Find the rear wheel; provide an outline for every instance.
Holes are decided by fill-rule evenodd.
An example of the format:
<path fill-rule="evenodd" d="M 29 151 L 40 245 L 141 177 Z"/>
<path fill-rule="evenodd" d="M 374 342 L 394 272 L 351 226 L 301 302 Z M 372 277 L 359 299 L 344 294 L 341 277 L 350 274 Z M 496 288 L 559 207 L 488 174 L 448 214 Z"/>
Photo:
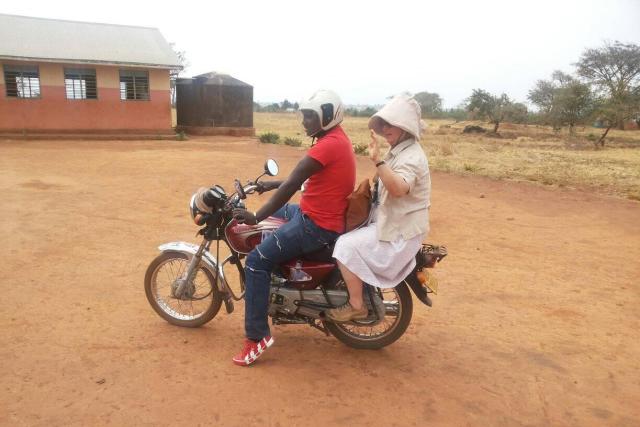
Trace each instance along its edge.
<path fill-rule="evenodd" d="M 382 300 L 385 310 L 384 318 L 374 322 L 364 321 L 357 321 L 342 323 L 325 322 L 326 327 L 338 340 L 351 347 L 359 349 L 380 349 L 393 343 L 404 334 L 412 318 L 412 297 L 407 286 L 404 281 L 394 288 L 385 289 L 371 288 Z M 364 297 L 368 298 L 366 291 Z"/>
<path fill-rule="evenodd" d="M 215 317 L 219 310 L 222 302 L 222 296 L 214 283 L 215 278 L 209 270 L 201 266 L 198 270 L 192 282 L 188 284 L 182 296 L 178 298 L 174 296 L 177 280 L 182 278 L 189 265 L 189 259 L 186 254 L 178 252 L 165 252 L 154 259 L 148 267 L 145 277 L 145 291 L 147 299 L 155 311 L 164 319 L 174 325 L 185 327 L 198 327 L 206 323 Z"/>

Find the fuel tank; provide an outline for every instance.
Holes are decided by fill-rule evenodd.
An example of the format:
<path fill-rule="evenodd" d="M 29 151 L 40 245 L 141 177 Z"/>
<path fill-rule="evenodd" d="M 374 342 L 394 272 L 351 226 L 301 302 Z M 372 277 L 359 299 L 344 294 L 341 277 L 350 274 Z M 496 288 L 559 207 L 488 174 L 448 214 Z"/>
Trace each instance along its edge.
<path fill-rule="evenodd" d="M 228 242 L 232 249 L 241 254 L 247 254 L 263 240 L 286 222 L 284 219 L 270 217 L 255 225 L 239 224 L 234 218 L 225 228 L 225 235 Z"/>
<path fill-rule="evenodd" d="M 225 227 L 225 234 L 228 242 L 232 249 L 241 254 L 247 254 L 252 250 L 271 234 L 281 226 L 287 222 L 283 219 L 270 217 L 255 225 L 240 224 L 234 219 Z M 322 261 L 306 260 L 304 256 L 301 256 L 288 261 L 280 265 L 283 276 L 288 280 L 289 284 L 298 289 L 303 290 L 315 289 L 337 266 L 330 260 Z"/>

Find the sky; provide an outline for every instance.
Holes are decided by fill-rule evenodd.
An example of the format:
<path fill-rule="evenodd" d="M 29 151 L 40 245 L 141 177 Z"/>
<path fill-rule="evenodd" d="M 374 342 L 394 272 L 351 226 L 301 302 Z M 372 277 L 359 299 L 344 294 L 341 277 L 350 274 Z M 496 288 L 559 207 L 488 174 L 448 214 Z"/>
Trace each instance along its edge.
<path fill-rule="evenodd" d="M 640 43 L 640 0 L 532 0 L 364 1 L 288 1 L 269 0 L 160 2 L 111 0 L 107 2 L 33 0 L 26 2 L 0 1 L 0 13 L 94 22 L 155 27 L 180 50 L 184 50 L 190 64 L 182 76 L 192 76 L 212 71 L 225 72 L 254 86 L 254 100 L 260 102 L 299 101 L 321 88 L 335 90 L 346 104 L 383 104 L 389 96 L 402 92 L 436 91 L 443 98 L 445 107 L 456 107 L 477 87 L 496 94 L 504 93 L 523 103 L 536 80 L 549 78 L 555 69 L 571 72 L 585 48 L 602 46 L 607 40 Z"/>

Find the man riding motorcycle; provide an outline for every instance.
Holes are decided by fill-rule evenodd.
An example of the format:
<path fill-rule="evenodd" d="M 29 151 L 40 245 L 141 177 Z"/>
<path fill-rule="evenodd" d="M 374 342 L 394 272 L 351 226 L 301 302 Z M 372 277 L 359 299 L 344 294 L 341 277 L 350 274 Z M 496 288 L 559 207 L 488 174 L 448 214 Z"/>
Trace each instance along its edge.
<path fill-rule="evenodd" d="M 343 119 L 344 106 L 337 94 L 328 90 L 319 90 L 307 100 L 301 103 L 300 110 L 303 116 L 302 124 L 308 136 L 313 138 L 312 146 L 285 181 L 260 182 L 258 190 L 262 192 L 277 189 L 276 193 L 255 213 L 242 209 L 235 209 L 233 215 L 239 223 L 255 224 L 271 216 L 283 218 L 289 221 L 260 243 L 247 257 L 245 269 L 245 343 L 243 349 L 233 359 L 234 364 L 246 367 L 254 362 L 275 342 L 269 330 L 268 319 L 269 293 L 272 270 L 280 263 L 306 253 L 314 252 L 334 243 L 338 236 L 345 231 L 344 216 L 348 204 L 347 197 L 352 193 L 355 183 L 355 157 L 351 142 L 340 125 Z M 304 183 L 305 187 L 299 205 L 286 203 Z"/>

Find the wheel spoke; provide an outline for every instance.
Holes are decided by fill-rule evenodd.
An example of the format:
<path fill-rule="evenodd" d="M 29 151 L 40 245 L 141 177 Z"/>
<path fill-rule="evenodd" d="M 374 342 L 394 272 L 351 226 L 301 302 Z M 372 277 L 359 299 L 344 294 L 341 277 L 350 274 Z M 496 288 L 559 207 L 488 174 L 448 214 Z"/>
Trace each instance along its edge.
<path fill-rule="evenodd" d="M 381 299 L 384 307 L 384 318 L 377 323 L 373 324 L 361 324 L 353 323 L 337 324 L 338 327 L 354 338 L 364 340 L 370 340 L 379 339 L 383 336 L 392 332 L 399 322 L 402 309 L 400 299 L 394 287 L 389 289 L 375 289 L 375 295 Z"/>
<path fill-rule="evenodd" d="M 154 299 L 160 308 L 169 315 L 178 319 L 185 320 L 193 320 L 203 315 L 213 303 L 212 283 L 206 271 L 202 268 L 198 269 L 193 281 L 189 286 L 193 286 L 187 294 L 193 289 L 193 293 L 190 298 L 180 299 L 174 298 L 171 293 L 172 287 L 176 280 L 182 276 L 188 265 L 189 261 L 182 258 L 171 258 L 158 265 L 152 276 L 151 291 Z"/>

